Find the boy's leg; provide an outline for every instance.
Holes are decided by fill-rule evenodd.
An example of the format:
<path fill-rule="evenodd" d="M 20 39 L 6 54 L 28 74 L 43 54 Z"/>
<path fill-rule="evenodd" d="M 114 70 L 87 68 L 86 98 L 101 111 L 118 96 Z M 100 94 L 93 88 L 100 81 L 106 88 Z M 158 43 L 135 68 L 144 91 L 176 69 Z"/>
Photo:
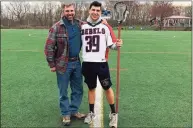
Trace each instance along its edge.
<path fill-rule="evenodd" d="M 89 89 L 88 92 L 89 108 L 90 112 L 93 112 L 94 114 L 94 110 L 95 96 L 95 89 Z"/>
<path fill-rule="evenodd" d="M 112 85 L 112 83 L 110 77 L 109 67 L 107 62 L 102 63 L 100 64 L 100 68 L 99 68 L 100 70 L 98 72 L 99 80 L 101 84 L 101 85 L 105 91 L 105 94 L 108 102 L 111 107 L 112 110 L 111 110 L 114 114 L 115 112 L 113 105 L 114 107 L 114 93 L 111 87 Z"/>
<path fill-rule="evenodd" d="M 115 109 L 114 100 L 114 93 L 111 87 L 109 89 L 105 91 L 106 97 L 111 109 L 111 113 L 116 113 Z"/>
<path fill-rule="evenodd" d="M 83 62 L 82 65 L 82 73 L 85 79 L 85 81 L 84 81 L 87 85 L 89 89 L 88 92 L 89 108 L 90 112 L 89 113 L 85 119 L 84 122 L 90 124 L 93 120 L 95 116 L 94 114 L 94 110 L 95 96 L 95 90 L 96 86 L 97 82 L 96 84 L 97 79 L 97 75 L 95 71 L 95 63 L 87 62 Z"/>
<path fill-rule="evenodd" d="M 111 111 L 109 115 L 110 121 L 109 126 L 112 127 L 117 127 L 117 114 L 115 110 L 114 99 L 114 93 L 111 87 L 112 85 L 110 77 L 109 66 L 108 68 L 108 63 L 106 62 L 107 63 L 102 63 L 100 67 L 101 67 L 98 74 L 99 78 L 99 80 L 102 86 L 105 91 L 106 97 L 111 109 Z"/>
<path fill-rule="evenodd" d="M 89 111 L 90 111 L 86 117 L 84 121 L 84 123 L 91 124 L 93 120 L 95 117 L 94 110 L 95 96 L 95 89 L 89 89 L 88 92 L 89 107 Z"/>

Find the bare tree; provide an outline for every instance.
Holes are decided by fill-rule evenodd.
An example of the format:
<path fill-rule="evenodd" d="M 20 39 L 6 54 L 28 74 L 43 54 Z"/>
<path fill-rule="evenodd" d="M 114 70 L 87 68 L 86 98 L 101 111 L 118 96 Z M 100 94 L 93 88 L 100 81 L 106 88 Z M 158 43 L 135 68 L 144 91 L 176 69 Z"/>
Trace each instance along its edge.
<path fill-rule="evenodd" d="M 173 15 L 181 15 L 183 13 L 183 9 L 182 6 L 174 6 L 173 9 Z"/>
<path fill-rule="evenodd" d="M 51 27 L 54 21 L 54 17 L 57 5 L 56 5 L 52 2 L 48 2 L 47 5 L 47 15 L 48 19 L 47 17 L 48 22 L 48 26 Z M 45 20 L 46 20 L 46 19 L 45 18 Z"/>
<path fill-rule="evenodd" d="M 10 12 L 12 11 L 7 10 L 6 6 L 2 6 L 1 4 L 1 17 L 2 15 L 1 20 L 1 25 L 3 26 L 7 26 L 9 29 L 10 27 L 14 22 L 14 17 L 12 13 Z"/>
<path fill-rule="evenodd" d="M 46 8 L 45 3 L 41 4 L 40 3 L 35 5 L 36 9 L 36 13 L 37 11 L 36 16 L 36 17 L 39 23 L 39 25 L 44 26 L 45 26 L 45 24 L 44 20 L 46 16 L 45 17 Z"/>
<path fill-rule="evenodd" d="M 145 25 L 149 24 L 149 22 L 151 15 L 150 16 L 149 9 L 151 8 L 151 4 L 148 0 L 146 3 L 142 4 L 139 8 L 138 13 L 139 11 L 138 15 L 139 17 L 138 21 L 139 20 L 141 25 Z"/>
<path fill-rule="evenodd" d="M 158 21 L 159 23 L 158 24 L 161 31 L 163 25 L 162 22 L 164 17 L 171 16 L 173 13 L 173 9 L 172 2 L 164 1 L 157 1 L 153 3 L 152 7 L 150 12 L 152 17 L 158 17 L 159 20 Z"/>
<path fill-rule="evenodd" d="M 62 11 L 61 5 L 57 5 L 56 8 L 54 18 L 54 22 L 58 21 L 61 17 Z"/>
<path fill-rule="evenodd" d="M 7 10 L 11 12 L 14 17 L 15 17 L 18 22 L 19 20 L 19 24 L 22 25 L 23 25 L 24 19 L 26 15 L 26 13 L 30 10 L 30 6 L 29 2 L 21 1 L 17 1 L 13 2 L 10 2 L 9 5 L 5 5 Z"/>
<path fill-rule="evenodd" d="M 11 27 L 18 27 L 18 25 L 26 25 L 35 27 L 40 26 L 47 28 L 49 26 L 53 25 L 53 23 L 57 22 L 61 17 L 62 8 L 59 2 L 55 3 L 51 2 L 37 2 L 32 4 L 27 2 L 23 2 L 17 0 L 17 1 L 13 2 L 9 2 L 9 4 L 3 4 L 3 6 L 1 9 L 1 25 Z M 191 17 L 192 15 L 192 10 L 191 6 L 187 7 L 184 7 L 178 6 L 173 7 L 172 2 L 163 1 L 159 1 L 153 2 L 153 6 L 150 2 L 146 1 L 148 2 L 142 4 L 137 1 L 124 1 L 124 3 L 126 3 L 128 7 L 128 12 L 126 20 L 127 21 L 122 24 L 125 26 L 132 25 L 147 25 L 152 18 L 157 17 L 155 18 L 160 18 L 160 21 L 165 17 L 172 15 L 183 15 Z M 88 8 L 90 3 L 86 2 L 85 3 L 81 2 L 77 2 L 79 3 L 76 3 L 76 18 L 84 20 L 86 20 L 88 13 L 89 8 Z M 116 2 L 117 1 L 106 1 L 105 8 L 110 11 L 113 12 L 113 7 Z M 111 18 L 112 19 L 108 19 L 108 23 L 115 27 L 116 25 L 117 27 L 117 22 L 115 19 Z M 158 27 L 162 28 L 162 26 L 161 21 Z"/>
<path fill-rule="evenodd" d="M 187 6 L 186 8 L 185 6 L 185 16 L 192 17 L 192 7 L 191 6 Z"/>
<path fill-rule="evenodd" d="M 36 5 L 31 8 L 32 15 L 31 19 L 32 17 L 31 21 L 31 25 L 34 26 L 38 25 L 37 15 L 38 13 L 37 6 Z"/>

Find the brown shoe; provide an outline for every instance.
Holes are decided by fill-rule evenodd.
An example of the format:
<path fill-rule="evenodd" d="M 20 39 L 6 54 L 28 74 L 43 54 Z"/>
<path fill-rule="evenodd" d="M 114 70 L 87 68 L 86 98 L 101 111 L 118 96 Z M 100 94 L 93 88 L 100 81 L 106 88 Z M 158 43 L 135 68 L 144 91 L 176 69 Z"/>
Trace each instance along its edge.
<path fill-rule="evenodd" d="M 79 119 L 84 119 L 86 116 L 86 114 L 83 114 L 78 112 L 76 113 L 71 115 L 71 116 L 76 118 Z"/>
<path fill-rule="evenodd" d="M 70 116 L 67 116 L 63 117 L 63 118 L 62 122 L 64 126 L 69 126 L 71 121 L 70 118 Z"/>

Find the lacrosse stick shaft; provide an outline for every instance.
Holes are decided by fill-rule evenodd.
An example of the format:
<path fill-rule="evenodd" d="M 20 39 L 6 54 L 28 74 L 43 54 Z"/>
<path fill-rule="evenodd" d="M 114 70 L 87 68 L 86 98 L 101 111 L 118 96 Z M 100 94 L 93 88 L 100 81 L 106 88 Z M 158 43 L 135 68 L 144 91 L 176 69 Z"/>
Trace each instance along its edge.
<path fill-rule="evenodd" d="M 119 99 L 120 85 L 120 47 L 118 47 L 117 51 L 118 49 L 117 54 L 117 78 L 116 83 L 117 81 L 116 86 L 116 113 L 118 113 L 119 103 Z M 121 30 L 122 26 L 123 25 L 119 24 L 118 29 L 118 39 L 120 39 L 121 35 Z"/>

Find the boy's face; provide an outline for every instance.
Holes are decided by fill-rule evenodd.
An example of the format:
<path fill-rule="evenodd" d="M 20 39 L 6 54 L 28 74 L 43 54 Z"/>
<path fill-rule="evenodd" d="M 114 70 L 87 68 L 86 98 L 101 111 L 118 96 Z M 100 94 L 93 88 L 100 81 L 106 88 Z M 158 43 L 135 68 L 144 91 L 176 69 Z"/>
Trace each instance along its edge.
<path fill-rule="evenodd" d="M 92 6 L 90 10 L 89 9 L 89 14 L 91 18 L 93 21 L 97 21 L 101 15 L 101 7 Z"/>

